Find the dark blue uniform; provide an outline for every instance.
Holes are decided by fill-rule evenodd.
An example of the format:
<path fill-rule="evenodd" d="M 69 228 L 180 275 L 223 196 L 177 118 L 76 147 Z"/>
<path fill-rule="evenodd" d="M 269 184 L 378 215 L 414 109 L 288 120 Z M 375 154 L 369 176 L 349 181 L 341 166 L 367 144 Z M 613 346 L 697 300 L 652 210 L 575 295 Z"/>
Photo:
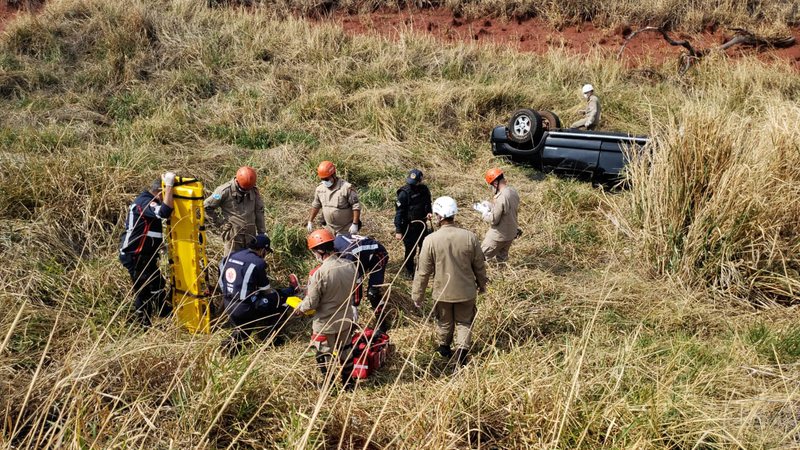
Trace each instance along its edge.
<path fill-rule="evenodd" d="M 267 273 L 267 264 L 256 252 L 250 249 L 244 249 L 233 253 L 225 259 L 220 275 L 220 283 L 225 303 L 225 309 L 232 323 L 235 327 L 233 338 L 237 343 L 245 339 L 252 333 L 260 333 L 264 334 L 279 330 L 283 324 L 291 315 L 289 309 L 285 304 L 285 297 L 295 294 L 293 288 L 284 289 L 279 292 L 272 288 Z"/>
<path fill-rule="evenodd" d="M 377 327 L 384 331 L 388 329 L 388 320 L 383 321 L 385 326 L 381 326 L 384 304 L 380 287 L 385 281 L 385 270 L 389 260 L 388 253 L 384 246 L 373 238 L 353 234 L 355 235 L 337 235 L 334 241 L 334 245 L 336 252 L 340 253 L 342 257 L 357 263 L 360 277 L 360 283 L 356 290 L 355 304 L 359 305 L 362 294 L 363 280 L 366 276 L 368 286 L 367 295 L 375 314 L 379 318 Z"/>
<path fill-rule="evenodd" d="M 171 306 L 165 303 L 166 297 L 165 282 L 158 267 L 158 251 L 163 241 L 162 228 L 162 219 L 168 218 L 172 212 L 172 208 L 159 202 L 150 191 L 143 191 L 133 202 L 128 209 L 125 222 L 125 232 L 121 235 L 120 252 L 119 258 L 122 264 L 128 271 L 131 277 L 135 294 L 135 311 L 139 317 L 145 324 L 149 324 L 150 316 L 154 311 L 166 316 L 171 310 Z"/>
<path fill-rule="evenodd" d="M 428 214 L 432 213 L 431 194 L 427 186 L 421 183 L 414 185 L 406 184 L 397 191 L 396 213 L 394 221 L 396 233 L 403 235 L 403 242 L 405 250 L 404 265 L 407 275 L 412 278 L 415 271 L 414 258 L 417 250 L 421 248 L 423 241 L 427 234 L 426 222 Z"/>

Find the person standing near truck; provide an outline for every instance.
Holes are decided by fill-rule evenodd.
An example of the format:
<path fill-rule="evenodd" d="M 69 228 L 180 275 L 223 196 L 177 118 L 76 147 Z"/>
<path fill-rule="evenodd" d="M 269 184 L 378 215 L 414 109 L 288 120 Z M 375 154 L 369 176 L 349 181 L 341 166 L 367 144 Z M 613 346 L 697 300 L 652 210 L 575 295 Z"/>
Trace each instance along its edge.
<path fill-rule="evenodd" d="M 582 92 L 587 103 L 585 108 L 578 112 L 583 114 L 583 118 L 573 123 L 569 128 L 593 130 L 597 128 L 601 117 L 601 106 L 598 98 L 594 93 L 594 87 L 590 84 L 583 85 Z"/>
<path fill-rule="evenodd" d="M 491 225 L 481 245 L 482 250 L 487 260 L 495 259 L 501 263 L 507 261 L 510 247 L 520 233 L 518 226 L 518 212 L 520 201 L 517 191 L 508 184 L 503 171 L 499 168 L 492 168 L 486 172 L 484 178 L 487 184 L 492 188 L 494 196 L 490 202 L 485 202 L 481 205 L 476 205 L 475 208 L 482 213 L 482 219 Z"/>

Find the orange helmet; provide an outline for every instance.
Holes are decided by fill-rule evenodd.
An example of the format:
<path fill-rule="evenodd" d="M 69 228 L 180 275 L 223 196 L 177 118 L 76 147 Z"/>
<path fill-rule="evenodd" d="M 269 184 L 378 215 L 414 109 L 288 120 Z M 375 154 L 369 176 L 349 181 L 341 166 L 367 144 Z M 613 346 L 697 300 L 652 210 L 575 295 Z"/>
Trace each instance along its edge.
<path fill-rule="evenodd" d="M 484 177 L 487 184 L 491 184 L 499 178 L 504 175 L 503 171 L 499 168 L 494 168 L 490 169 L 486 172 Z"/>
<path fill-rule="evenodd" d="M 320 179 L 328 178 L 336 174 L 336 167 L 332 162 L 328 161 L 322 161 L 319 165 L 317 169 L 317 173 Z"/>
<path fill-rule="evenodd" d="M 246 166 L 241 166 L 237 171 L 235 179 L 240 188 L 244 190 L 248 190 L 253 188 L 256 184 L 257 176 L 256 171 L 252 167 Z"/>
<path fill-rule="evenodd" d="M 307 238 L 307 244 L 309 249 L 313 249 L 321 245 L 329 242 L 333 242 L 335 239 L 334 235 L 327 229 L 323 228 L 312 232 Z"/>

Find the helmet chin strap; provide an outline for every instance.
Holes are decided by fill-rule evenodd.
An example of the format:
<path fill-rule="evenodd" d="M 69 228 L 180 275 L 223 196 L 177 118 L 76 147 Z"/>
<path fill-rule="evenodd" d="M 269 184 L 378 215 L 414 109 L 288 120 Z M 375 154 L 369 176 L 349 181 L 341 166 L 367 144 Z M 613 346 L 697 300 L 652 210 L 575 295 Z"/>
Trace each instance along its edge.
<path fill-rule="evenodd" d="M 315 257 L 315 259 L 319 262 L 323 262 L 326 258 L 326 256 L 322 251 L 318 250 L 314 250 L 313 253 Z"/>

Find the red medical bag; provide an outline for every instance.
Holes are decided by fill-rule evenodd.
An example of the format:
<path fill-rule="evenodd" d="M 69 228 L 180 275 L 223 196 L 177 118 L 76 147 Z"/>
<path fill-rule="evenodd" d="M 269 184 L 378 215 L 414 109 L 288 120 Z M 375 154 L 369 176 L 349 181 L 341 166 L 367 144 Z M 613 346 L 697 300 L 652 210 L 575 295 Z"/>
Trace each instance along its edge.
<path fill-rule="evenodd" d="M 357 333 L 352 339 L 353 349 L 353 364 L 352 379 L 365 379 L 371 375 L 375 370 L 383 366 L 391 352 L 393 347 L 387 334 L 383 333 L 378 335 L 374 334 L 374 330 L 370 328 L 366 328 L 361 332 Z"/>

